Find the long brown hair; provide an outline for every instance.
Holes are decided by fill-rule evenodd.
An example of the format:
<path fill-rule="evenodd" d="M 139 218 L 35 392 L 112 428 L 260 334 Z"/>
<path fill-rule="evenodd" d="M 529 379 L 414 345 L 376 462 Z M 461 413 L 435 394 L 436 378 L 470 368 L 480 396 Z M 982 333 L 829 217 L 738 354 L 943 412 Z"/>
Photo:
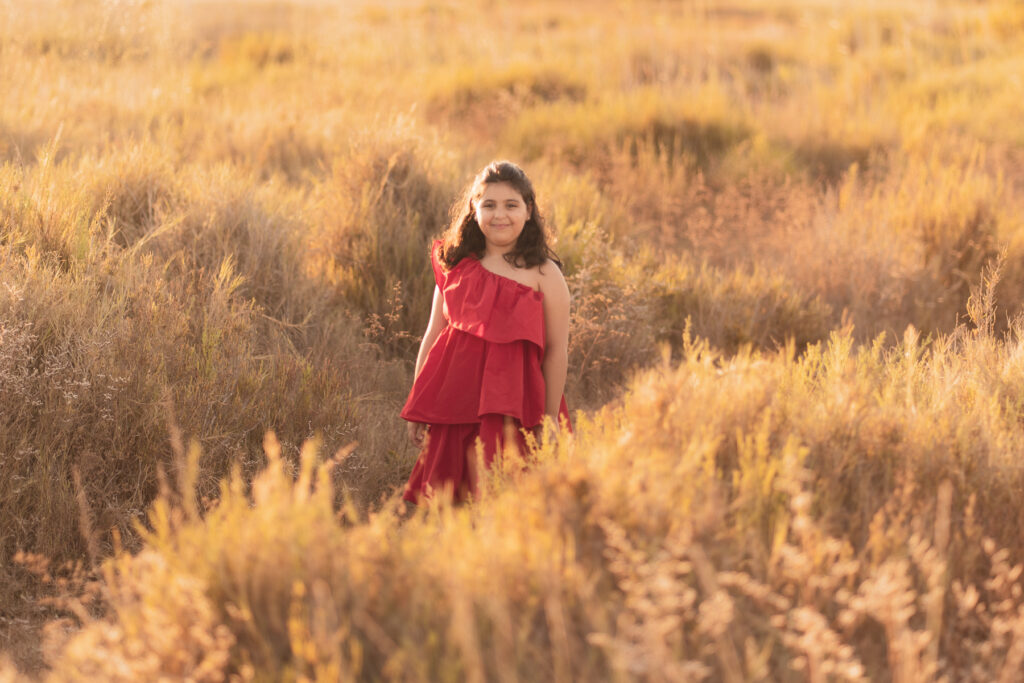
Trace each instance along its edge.
<path fill-rule="evenodd" d="M 561 267 L 561 263 L 549 246 L 543 218 L 538 208 L 532 183 L 520 167 L 509 161 L 494 161 L 482 170 L 451 209 L 451 222 L 442 236 L 442 244 L 439 257 L 446 269 L 454 268 L 465 256 L 482 257 L 486 245 L 484 236 L 476 219 L 474 203 L 482 194 L 486 185 L 501 182 L 509 183 L 522 197 L 529 209 L 530 214 L 512 250 L 505 254 L 504 258 L 515 267 L 531 267 L 545 264 L 549 258 Z"/>

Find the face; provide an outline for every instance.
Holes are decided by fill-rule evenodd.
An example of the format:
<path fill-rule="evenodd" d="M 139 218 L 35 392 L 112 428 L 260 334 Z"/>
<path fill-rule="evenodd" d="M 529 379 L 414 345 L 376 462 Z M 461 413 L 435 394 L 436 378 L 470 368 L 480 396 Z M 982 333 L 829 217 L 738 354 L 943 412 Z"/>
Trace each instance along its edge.
<path fill-rule="evenodd" d="M 517 190 L 510 183 L 498 182 L 484 185 L 483 192 L 474 203 L 476 220 L 486 240 L 488 249 L 495 249 L 505 252 L 514 246 L 530 215 L 530 208 Z"/>

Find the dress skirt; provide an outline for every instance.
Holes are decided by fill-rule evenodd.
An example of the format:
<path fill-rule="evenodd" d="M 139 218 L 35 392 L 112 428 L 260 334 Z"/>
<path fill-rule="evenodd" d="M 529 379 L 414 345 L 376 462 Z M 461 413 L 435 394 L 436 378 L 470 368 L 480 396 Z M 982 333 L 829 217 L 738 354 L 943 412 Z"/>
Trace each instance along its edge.
<path fill-rule="evenodd" d="M 425 445 L 418 458 L 403 493 L 403 500 L 414 503 L 421 503 L 437 496 L 443 496 L 457 503 L 465 502 L 478 494 L 478 473 L 491 467 L 495 459 L 509 446 L 514 446 L 518 453 L 525 456 L 527 446 L 519 419 L 494 413 L 481 416 L 480 422 L 465 424 L 429 424 Z"/>

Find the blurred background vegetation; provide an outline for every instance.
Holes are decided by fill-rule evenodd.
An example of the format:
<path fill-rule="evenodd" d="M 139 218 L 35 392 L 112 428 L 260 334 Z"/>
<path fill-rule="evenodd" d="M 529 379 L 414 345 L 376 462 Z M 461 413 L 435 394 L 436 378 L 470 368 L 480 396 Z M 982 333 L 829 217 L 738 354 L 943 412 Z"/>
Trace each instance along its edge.
<path fill-rule="evenodd" d="M 1024 438 L 1020 309 L 1024 292 L 1024 6 L 1012 0 L 869 1 L 781 0 L 403 1 L 343 3 L 209 0 L 0 0 L 0 645 L 26 674 L 68 679 L 239 678 L 772 680 L 845 678 L 1014 680 L 1024 658 L 1021 442 Z M 529 473 L 496 477 L 488 501 L 397 524 L 393 498 L 416 458 L 397 413 L 405 397 L 433 286 L 426 246 L 444 227 L 450 205 L 479 168 L 496 157 L 517 160 L 533 178 L 573 295 L 568 404 L 581 411 L 576 440 L 546 447 Z M 23 675 L 0 661 L 0 681 Z"/>

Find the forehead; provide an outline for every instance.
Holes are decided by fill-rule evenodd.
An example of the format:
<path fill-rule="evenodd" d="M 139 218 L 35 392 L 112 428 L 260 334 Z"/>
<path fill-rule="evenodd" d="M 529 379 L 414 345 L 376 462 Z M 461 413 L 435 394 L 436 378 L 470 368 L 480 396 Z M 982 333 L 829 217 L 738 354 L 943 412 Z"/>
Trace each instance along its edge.
<path fill-rule="evenodd" d="M 477 200 L 481 202 L 488 200 L 499 202 L 503 202 L 513 199 L 520 201 L 525 201 L 517 189 L 509 183 L 505 182 L 486 183 L 482 187 Z"/>

